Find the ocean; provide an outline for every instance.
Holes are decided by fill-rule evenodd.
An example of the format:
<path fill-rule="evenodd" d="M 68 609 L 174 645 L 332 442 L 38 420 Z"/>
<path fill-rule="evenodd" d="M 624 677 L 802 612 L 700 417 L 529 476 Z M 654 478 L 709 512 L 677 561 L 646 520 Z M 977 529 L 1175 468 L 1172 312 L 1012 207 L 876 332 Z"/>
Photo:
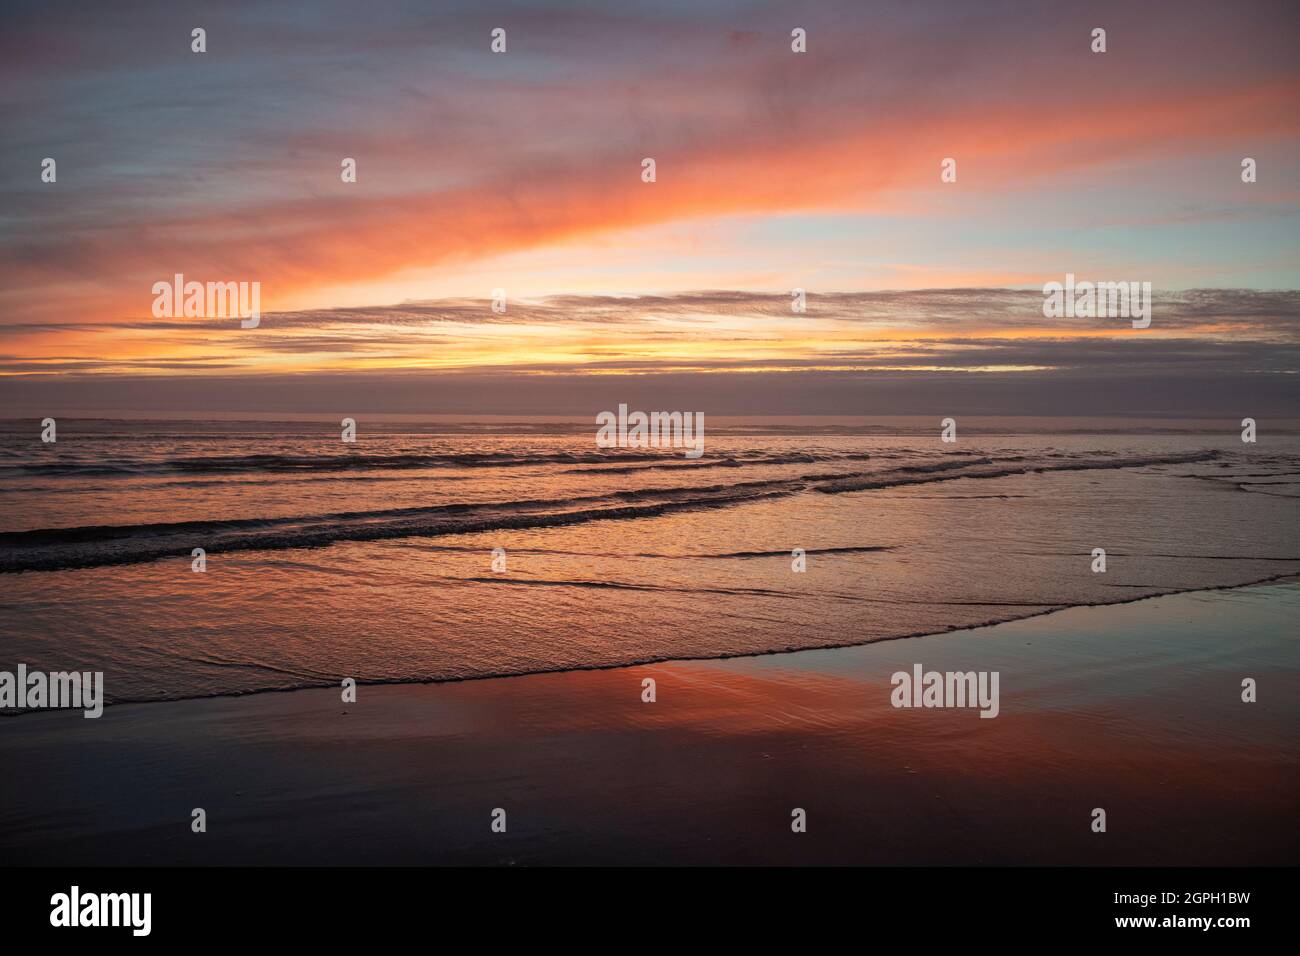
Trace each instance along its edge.
<path fill-rule="evenodd" d="M 1181 590 L 1239 586 L 1300 573 L 1296 498 L 1300 493 L 1300 437 L 1266 435 L 1248 445 L 1231 426 L 1215 433 L 959 432 L 957 443 L 941 443 L 938 428 L 899 434 L 794 424 L 708 429 L 704 457 L 692 462 L 678 449 L 599 449 L 591 425 L 564 423 L 425 424 L 360 422 L 356 443 L 344 443 L 335 423 L 117 421 L 60 419 L 57 443 L 44 444 L 36 421 L 0 422 L 0 668 L 103 671 L 109 703 L 208 697 L 331 685 L 428 682 L 848 645 L 968 628 L 1083 605 L 1118 603 Z M 204 549 L 205 571 L 195 572 L 194 549 Z"/>

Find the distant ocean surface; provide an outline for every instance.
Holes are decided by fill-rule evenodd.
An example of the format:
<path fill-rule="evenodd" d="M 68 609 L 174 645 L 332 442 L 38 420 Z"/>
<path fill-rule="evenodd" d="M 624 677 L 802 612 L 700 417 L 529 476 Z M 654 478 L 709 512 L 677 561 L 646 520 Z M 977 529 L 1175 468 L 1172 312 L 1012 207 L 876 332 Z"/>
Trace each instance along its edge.
<path fill-rule="evenodd" d="M 45 445 L 33 420 L 0 424 L 0 669 L 103 670 L 109 701 L 150 701 L 330 685 L 444 680 L 862 643 L 993 623 L 1077 605 L 1119 602 L 1176 590 L 1242 585 L 1299 573 L 1300 437 L 1262 434 L 1257 444 L 1243 444 L 1234 428 L 1215 434 L 964 434 L 944 445 L 939 434 L 844 434 L 817 428 L 707 430 L 705 457 L 691 462 L 678 450 L 598 450 L 593 426 L 383 426 L 361 421 L 356 443 L 344 443 L 333 423 L 59 421 L 58 443 Z M 1093 548 L 1107 551 L 1107 572 L 1091 572 Z M 206 550 L 207 572 L 191 571 L 193 548 Z M 806 552 L 806 573 L 791 569 L 796 547 Z M 506 570 L 492 570 L 496 548 L 505 549 Z"/>

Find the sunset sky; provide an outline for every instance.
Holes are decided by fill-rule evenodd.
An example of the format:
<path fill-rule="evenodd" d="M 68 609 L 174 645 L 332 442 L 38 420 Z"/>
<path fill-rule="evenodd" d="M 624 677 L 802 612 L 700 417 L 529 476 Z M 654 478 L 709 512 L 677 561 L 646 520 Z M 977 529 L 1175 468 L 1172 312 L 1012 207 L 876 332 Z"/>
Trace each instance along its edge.
<path fill-rule="evenodd" d="M 333 410 L 343 395 L 373 411 L 585 413 L 649 381 L 690 409 L 712 400 L 721 413 L 918 412 L 959 400 L 1005 415 L 1055 392 L 1060 414 L 1106 379 L 1110 414 L 1146 397 L 1167 414 L 1246 393 L 1275 413 L 1294 408 L 1300 289 L 1300 36 L 1293 3 L 1031 3 L 294 3 L 6 3 L 0 28 L 0 400 L 17 415 L 47 409 Z M 1152 328 L 1134 331 L 1125 320 L 1044 320 L 1041 286 L 1070 272 L 1089 279 L 1150 281 L 1159 291 Z M 229 319 L 153 317 L 151 286 L 178 273 L 197 281 L 260 281 L 263 319 L 256 330 Z M 790 289 L 808 289 L 807 313 L 790 312 Z M 791 28 L 807 29 L 807 54 L 790 52 Z M 489 52 L 492 28 L 507 29 L 507 53 Z M 942 158 L 957 159 L 957 183 L 940 183 Z M 1241 182 L 1242 157 L 1258 161 L 1258 183 Z M 1090 52 L 1093 27 L 1107 29 L 1107 53 Z M 190 52 L 192 28 L 207 30 L 207 53 Z M 57 160 L 57 183 L 40 182 L 42 158 Z M 356 158 L 358 182 L 340 181 L 342 158 Z M 505 316 L 488 308 L 494 288 L 510 297 Z M 657 160 L 657 182 L 641 182 L 642 158 Z"/>

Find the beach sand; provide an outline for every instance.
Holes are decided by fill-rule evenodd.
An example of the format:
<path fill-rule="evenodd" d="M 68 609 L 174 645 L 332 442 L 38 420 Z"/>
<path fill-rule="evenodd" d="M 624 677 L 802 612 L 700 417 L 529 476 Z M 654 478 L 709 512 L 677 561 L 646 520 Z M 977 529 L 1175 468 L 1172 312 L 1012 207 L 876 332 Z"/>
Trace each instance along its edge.
<path fill-rule="evenodd" d="M 1133 865 L 1292 864 L 1296 859 L 1300 780 L 1300 664 L 1296 627 L 1300 585 L 1293 581 L 1232 590 L 1192 592 L 1108 607 L 1078 608 L 1001 625 L 848 648 L 427 685 L 361 686 L 355 704 L 342 704 L 336 689 L 108 707 L 98 721 L 71 712 L 25 714 L 0 720 L 0 864 L 1060 864 Z M 987 720 L 971 709 L 894 709 L 889 676 L 916 663 L 933 670 L 998 670 L 1001 715 Z M 1258 703 L 1240 700 L 1245 677 L 1258 681 Z M 207 833 L 191 833 L 191 810 L 206 810 Z M 807 811 L 807 833 L 791 832 L 792 809 Z M 507 832 L 490 831 L 493 808 L 506 810 Z M 1106 810 L 1107 832 L 1091 832 L 1092 810 Z M 642 703 L 642 680 L 656 680 L 656 702 Z"/>

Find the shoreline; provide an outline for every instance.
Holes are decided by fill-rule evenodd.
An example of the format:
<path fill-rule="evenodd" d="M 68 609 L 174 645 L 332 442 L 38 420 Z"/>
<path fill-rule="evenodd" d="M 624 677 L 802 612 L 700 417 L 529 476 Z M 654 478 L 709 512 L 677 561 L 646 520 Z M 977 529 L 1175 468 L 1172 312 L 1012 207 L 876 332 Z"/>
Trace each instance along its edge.
<path fill-rule="evenodd" d="M 356 680 L 356 687 L 424 687 L 471 682 L 518 679 L 535 676 L 620 670 L 663 664 L 726 661 L 866 647 L 891 642 L 924 638 L 997 627 L 1081 609 L 1100 609 L 1189 594 L 1236 590 L 1283 582 L 1300 583 L 1300 571 L 1288 571 L 1244 583 L 1179 589 L 1104 602 L 1061 605 L 1002 620 L 951 626 L 944 629 L 881 637 L 852 643 L 837 643 L 703 656 L 663 657 L 607 664 L 596 664 L 548 669 L 414 680 Z M 236 700 L 270 694 L 283 694 L 340 689 L 336 682 L 310 685 L 166 698 L 132 699 L 104 703 L 104 709 L 162 704 L 172 704 L 223 699 Z M 0 711 L 0 720 L 54 712 L 49 710 L 25 710 Z"/>
<path fill-rule="evenodd" d="M 69 710 L 0 724 L 0 759 L 13 769 L 0 802 L 0 861 L 10 865 L 572 863 L 1267 865 L 1294 861 L 1300 792 L 1300 660 L 1291 624 L 1300 605 L 1300 583 L 1183 592 L 1113 605 L 1079 607 L 974 629 L 832 648 L 420 684 L 361 685 L 356 704 L 341 704 L 337 687 L 160 702 L 169 709 L 117 704 L 92 722 Z M 889 675 L 914 661 L 932 669 L 997 669 L 1002 675 L 1001 714 L 989 721 L 968 710 L 894 710 L 889 703 Z M 1089 812 L 1100 805 L 1111 816 L 1107 834 L 1090 833 Z M 1242 674 L 1259 680 L 1259 703 L 1239 701 Z M 209 832 L 190 833 L 190 811 L 205 808 Z M 507 834 L 488 828 L 494 807 L 508 810 Z M 806 808 L 808 832 L 792 834 L 789 814 Z M 657 701 L 642 703 L 642 680 L 657 680 Z"/>

